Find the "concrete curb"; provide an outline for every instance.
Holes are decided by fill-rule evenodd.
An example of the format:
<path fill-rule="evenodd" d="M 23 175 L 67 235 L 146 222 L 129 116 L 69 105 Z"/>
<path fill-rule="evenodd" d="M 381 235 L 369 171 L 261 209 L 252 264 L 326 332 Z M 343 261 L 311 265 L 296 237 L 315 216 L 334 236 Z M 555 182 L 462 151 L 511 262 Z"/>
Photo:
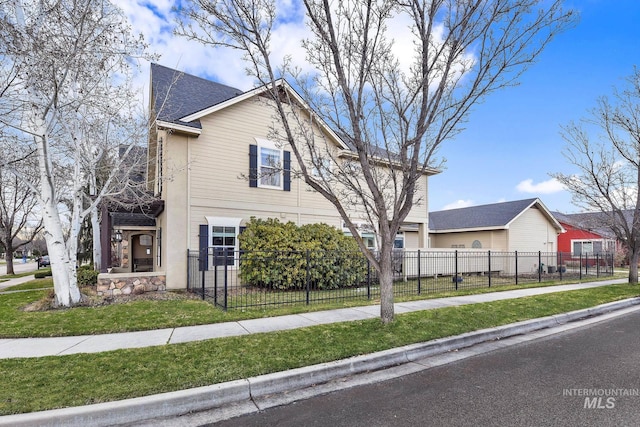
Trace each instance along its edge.
<path fill-rule="evenodd" d="M 640 304 L 640 296 L 581 310 L 516 323 L 411 345 L 342 360 L 208 386 L 112 402 L 91 405 L 0 417 L 0 426 L 109 426 L 139 422 L 155 418 L 172 417 L 220 408 L 226 405 L 240 404 L 282 393 L 300 390 L 349 376 L 380 370 L 416 361 L 440 354 L 490 341 L 528 333 L 607 313 Z"/>

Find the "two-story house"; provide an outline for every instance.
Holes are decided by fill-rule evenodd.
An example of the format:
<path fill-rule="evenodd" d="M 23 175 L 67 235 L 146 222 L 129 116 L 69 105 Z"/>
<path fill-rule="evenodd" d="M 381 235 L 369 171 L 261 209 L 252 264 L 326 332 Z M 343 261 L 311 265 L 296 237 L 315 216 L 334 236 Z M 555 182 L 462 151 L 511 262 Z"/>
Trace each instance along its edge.
<path fill-rule="evenodd" d="M 210 247 L 238 250 L 238 236 L 243 226 L 251 217 L 276 218 L 283 222 L 292 221 L 298 225 L 321 222 L 343 229 L 342 221 L 336 209 L 302 180 L 290 172 L 296 168 L 295 160 L 286 143 L 272 140 L 272 130 L 277 121 L 262 87 L 246 92 L 153 63 L 151 67 L 150 97 L 152 113 L 155 118 L 150 134 L 148 150 L 148 177 L 151 189 L 164 203 L 164 208 L 155 219 L 155 233 L 146 232 L 145 243 L 149 254 L 153 257 L 153 271 L 166 273 L 167 289 L 185 288 L 188 268 L 187 251 Z M 427 178 L 438 171 L 430 170 L 421 177 L 417 198 L 422 201 L 412 209 L 397 238 L 396 245 L 409 248 L 422 248 L 428 245 Z M 345 143 L 315 115 L 315 132 L 339 153 L 353 154 Z M 288 91 L 303 102 L 284 81 L 281 88 Z M 373 245 L 373 236 L 363 231 L 363 237 Z M 352 220 L 361 221 L 355 211 Z"/>

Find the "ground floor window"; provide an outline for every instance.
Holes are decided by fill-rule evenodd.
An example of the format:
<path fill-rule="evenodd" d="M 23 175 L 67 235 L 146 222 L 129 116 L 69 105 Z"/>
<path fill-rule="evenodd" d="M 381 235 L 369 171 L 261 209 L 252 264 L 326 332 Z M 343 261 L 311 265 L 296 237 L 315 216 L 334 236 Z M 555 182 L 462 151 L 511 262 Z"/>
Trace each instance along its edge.
<path fill-rule="evenodd" d="M 241 218 L 213 217 L 207 217 L 209 228 L 208 250 L 210 259 L 209 264 L 212 266 L 221 265 L 236 266 L 236 256 L 238 249 L 238 241 L 237 237 L 239 233 Z"/>
<path fill-rule="evenodd" d="M 394 241 L 394 249 L 403 249 L 405 246 L 405 237 L 403 232 L 398 232 Z"/>
<path fill-rule="evenodd" d="M 615 250 L 615 242 L 612 240 L 601 239 L 599 240 L 572 240 L 572 249 L 574 256 L 584 255 L 585 254 L 594 254 L 611 251 Z"/>

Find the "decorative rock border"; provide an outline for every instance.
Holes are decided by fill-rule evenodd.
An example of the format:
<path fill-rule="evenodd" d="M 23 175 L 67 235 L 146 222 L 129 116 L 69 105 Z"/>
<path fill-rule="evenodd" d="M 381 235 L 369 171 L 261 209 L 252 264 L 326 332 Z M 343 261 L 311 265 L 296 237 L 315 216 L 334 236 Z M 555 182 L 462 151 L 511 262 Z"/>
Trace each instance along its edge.
<path fill-rule="evenodd" d="M 166 291 L 166 276 L 164 272 L 145 272 L 143 273 L 102 273 L 98 275 L 97 292 L 98 296 L 137 295 L 147 292 Z"/>

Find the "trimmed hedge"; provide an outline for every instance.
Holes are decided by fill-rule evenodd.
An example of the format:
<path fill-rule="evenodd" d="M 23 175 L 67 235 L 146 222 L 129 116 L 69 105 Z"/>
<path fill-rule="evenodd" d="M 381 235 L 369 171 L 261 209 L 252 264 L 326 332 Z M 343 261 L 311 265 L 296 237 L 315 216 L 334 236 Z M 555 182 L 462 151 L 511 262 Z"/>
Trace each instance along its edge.
<path fill-rule="evenodd" d="M 44 270 L 38 271 L 34 273 L 34 278 L 37 279 L 42 279 L 47 277 L 52 276 L 51 270 L 49 269 Z"/>
<path fill-rule="evenodd" d="M 311 289 L 332 289 L 357 285 L 365 281 L 367 276 L 367 264 L 354 239 L 343 234 L 340 230 L 326 224 L 311 224 L 298 227 L 293 222 L 282 223 L 277 219 L 272 218 L 265 220 L 252 218 L 239 238 L 241 252 L 240 267 L 240 277 L 243 283 L 255 286 L 284 290 L 305 289 L 308 284 Z"/>

